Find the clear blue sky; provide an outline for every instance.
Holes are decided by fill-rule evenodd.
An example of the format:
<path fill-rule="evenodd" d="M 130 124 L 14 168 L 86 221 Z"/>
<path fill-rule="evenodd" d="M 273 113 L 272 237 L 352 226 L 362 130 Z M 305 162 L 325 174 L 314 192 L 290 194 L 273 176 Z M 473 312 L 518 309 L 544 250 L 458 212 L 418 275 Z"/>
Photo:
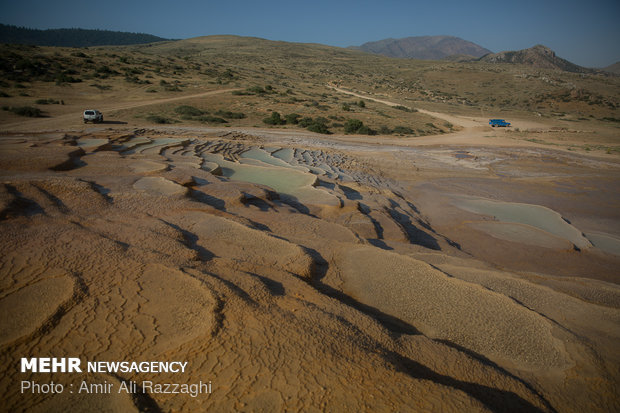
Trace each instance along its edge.
<path fill-rule="evenodd" d="M 275 1 L 217 0 L 0 0 L 0 23 L 36 28 L 80 28 L 140 32 L 176 39 L 216 34 L 231 34 L 287 41 L 319 43 L 343 47 L 391 37 L 395 38 L 428 35 L 452 35 L 474 42 L 495 52 L 527 48 L 537 44 L 543 44 L 551 48 L 561 57 L 586 67 L 602 67 L 620 61 L 620 0 L 522 0 L 511 2 L 494 1 L 432 0 L 421 1 L 389 0 L 333 0 Z"/>

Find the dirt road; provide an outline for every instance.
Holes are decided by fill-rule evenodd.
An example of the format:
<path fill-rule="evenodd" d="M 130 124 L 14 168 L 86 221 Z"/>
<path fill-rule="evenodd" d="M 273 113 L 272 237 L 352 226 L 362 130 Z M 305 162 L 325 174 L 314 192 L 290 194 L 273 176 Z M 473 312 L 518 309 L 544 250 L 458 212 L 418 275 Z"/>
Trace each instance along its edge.
<path fill-rule="evenodd" d="M 340 88 L 329 85 L 327 86 L 341 93 L 350 95 L 380 103 L 393 107 L 398 106 L 404 106 L 410 109 L 414 109 L 421 113 L 440 119 L 441 119 L 464 128 L 469 128 L 481 126 L 485 126 L 485 122 L 470 117 L 456 116 L 443 113 L 430 111 L 422 109 L 410 107 L 408 106 L 382 99 L 375 98 L 360 94 Z"/>
<path fill-rule="evenodd" d="M 104 113 L 104 120 L 106 114 L 113 111 L 137 108 L 151 105 L 168 103 L 173 102 L 221 94 L 241 90 L 238 88 L 232 88 L 228 89 L 223 89 L 213 90 L 192 95 L 185 95 L 162 99 L 155 99 L 108 104 L 104 104 L 96 107 Z M 79 120 L 80 115 L 71 110 L 71 113 L 63 114 L 58 116 L 28 120 L 27 123 L 23 122 L 18 122 L 10 123 L 0 126 L 1 130 L 7 130 L 22 129 L 23 126 L 27 126 L 29 131 L 35 130 L 43 128 L 65 127 L 69 122 L 74 123 L 77 116 Z"/>

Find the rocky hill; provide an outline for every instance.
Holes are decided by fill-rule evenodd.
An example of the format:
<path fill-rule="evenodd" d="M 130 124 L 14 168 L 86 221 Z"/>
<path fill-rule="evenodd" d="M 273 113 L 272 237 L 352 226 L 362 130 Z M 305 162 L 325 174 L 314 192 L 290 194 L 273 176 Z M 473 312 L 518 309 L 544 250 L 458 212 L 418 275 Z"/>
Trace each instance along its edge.
<path fill-rule="evenodd" d="M 543 45 L 537 45 L 531 48 L 517 51 L 505 51 L 493 54 L 489 54 L 482 57 L 480 61 L 491 63 L 502 63 L 523 64 L 545 69 L 553 69 L 577 73 L 589 73 L 593 71 L 592 69 L 584 68 L 557 56 L 554 51 Z"/>
<path fill-rule="evenodd" d="M 386 39 L 378 41 L 366 43 L 356 49 L 371 53 L 378 54 L 390 57 L 422 59 L 427 60 L 439 60 L 454 55 L 466 55 L 477 58 L 493 52 L 476 44 L 457 37 L 447 36 L 418 36 L 399 39 Z"/>
<path fill-rule="evenodd" d="M 616 63 L 601 69 L 607 72 L 615 73 L 616 74 L 620 74 L 620 62 L 616 62 Z"/>

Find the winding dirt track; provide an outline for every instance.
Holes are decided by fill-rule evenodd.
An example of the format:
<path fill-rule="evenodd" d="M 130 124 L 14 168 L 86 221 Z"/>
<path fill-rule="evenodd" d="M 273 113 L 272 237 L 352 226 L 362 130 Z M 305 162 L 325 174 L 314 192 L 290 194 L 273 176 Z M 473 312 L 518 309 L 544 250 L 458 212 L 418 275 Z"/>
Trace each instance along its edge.
<path fill-rule="evenodd" d="M 329 85 L 327 86 L 339 92 L 380 103 L 393 107 L 398 106 L 404 106 L 410 109 L 414 109 L 421 113 L 440 119 L 441 119 L 464 128 L 469 128 L 481 126 L 485 126 L 485 123 L 470 117 L 466 117 L 450 115 L 438 112 L 435 112 L 417 108 L 413 108 L 408 106 L 382 99 L 375 98 L 353 92 L 333 86 Z"/>

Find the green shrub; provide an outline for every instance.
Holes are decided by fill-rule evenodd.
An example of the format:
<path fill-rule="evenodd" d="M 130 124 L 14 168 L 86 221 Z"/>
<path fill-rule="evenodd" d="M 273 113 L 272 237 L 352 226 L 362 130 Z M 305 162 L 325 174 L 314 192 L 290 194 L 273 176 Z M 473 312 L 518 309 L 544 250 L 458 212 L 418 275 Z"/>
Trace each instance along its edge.
<path fill-rule="evenodd" d="M 247 87 L 246 91 L 252 94 L 254 94 L 263 95 L 267 93 L 267 91 L 261 87 L 259 86 L 258 86 Z"/>
<path fill-rule="evenodd" d="M 226 111 L 222 110 L 218 110 L 215 114 L 224 118 L 231 119 L 243 119 L 247 116 L 243 113 L 239 112 Z"/>
<path fill-rule="evenodd" d="M 389 135 L 393 133 L 393 130 L 392 130 L 388 127 L 384 125 L 380 127 L 379 132 L 380 134 L 385 135 Z"/>
<path fill-rule="evenodd" d="M 313 123 L 313 119 L 310 117 L 304 117 L 298 121 L 298 125 L 305 128 L 309 126 Z"/>
<path fill-rule="evenodd" d="M 178 114 L 189 117 L 195 117 L 203 115 L 204 113 L 206 113 L 199 109 L 189 105 L 184 105 L 176 107 L 174 111 Z"/>
<path fill-rule="evenodd" d="M 331 133 L 328 128 L 328 124 L 329 120 L 323 117 L 318 117 L 314 119 L 308 117 L 301 120 L 299 124 L 305 127 L 312 132 L 324 134 L 329 134 Z"/>
<path fill-rule="evenodd" d="M 402 111 L 409 112 L 415 112 L 418 110 L 413 110 L 405 106 L 401 105 L 398 105 L 393 107 L 394 108 Z"/>
<path fill-rule="evenodd" d="M 296 113 L 292 113 L 285 116 L 285 118 L 286 124 L 295 125 L 299 123 L 299 118 L 302 116 Z"/>
<path fill-rule="evenodd" d="M 39 99 L 35 101 L 35 104 L 45 105 L 48 104 L 60 104 L 61 102 L 50 98 L 48 99 Z"/>
<path fill-rule="evenodd" d="M 317 122 L 310 124 L 307 128 L 309 131 L 317 133 L 325 134 L 329 134 L 330 132 L 328 129 L 327 125 L 322 123 L 315 123 Z"/>
<path fill-rule="evenodd" d="M 55 79 L 57 85 L 60 85 L 64 83 L 77 83 L 82 82 L 82 80 L 78 78 L 73 77 L 65 73 L 60 73 L 62 74 L 57 75 Z"/>
<path fill-rule="evenodd" d="M 100 90 L 110 90 L 113 88 L 109 85 L 91 84 L 90 86 L 94 87 Z"/>
<path fill-rule="evenodd" d="M 357 102 L 358 107 L 363 108 L 367 107 L 366 106 L 365 101 L 361 100 Z"/>
<path fill-rule="evenodd" d="M 170 124 L 174 123 L 174 121 L 168 118 L 160 116 L 161 115 L 149 115 L 146 119 L 151 122 L 159 124 Z"/>
<path fill-rule="evenodd" d="M 351 110 L 351 106 L 347 103 L 343 103 L 342 106 L 342 110 L 345 111 L 349 111 Z"/>
<path fill-rule="evenodd" d="M 220 117 L 208 116 L 201 116 L 196 120 L 207 123 L 228 123 L 226 120 Z"/>
<path fill-rule="evenodd" d="M 357 132 L 363 125 L 364 127 L 363 122 L 357 119 L 349 119 L 345 122 L 344 129 L 345 133 L 357 133 Z"/>
<path fill-rule="evenodd" d="M 43 117 L 43 113 L 40 109 L 33 107 L 28 106 L 25 106 L 21 107 L 10 107 L 8 110 L 18 115 L 28 117 Z"/>
<path fill-rule="evenodd" d="M 273 111 L 275 112 L 272 112 L 270 117 L 264 118 L 263 121 L 265 124 L 272 125 L 280 125 L 285 124 L 285 120 L 281 118 L 281 115 L 277 112 Z"/>
<path fill-rule="evenodd" d="M 393 133 L 403 135 L 413 134 L 414 133 L 413 129 L 410 128 L 405 126 L 398 126 L 394 128 Z"/>
<path fill-rule="evenodd" d="M 119 75 L 120 73 L 116 71 L 111 69 L 106 65 L 102 65 L 95 70 L 96 73 L 102 75 Z"/>
<path fill-rule="evenodd" d="M 370 135 L 376 135 L 377 133 L 376 131 L 365 125 L 361 125 L 363 126 L 359 129 L 358 128 L 357 134 Z"/>
<path fill-rule="evenodd" d="M 344 125 L 345 133 L 350 134 L 356 134 L 375 135 L 376 131 L 373 130 L 367 126 L 363 124 L 363 122 L 357 119 L 348 119 Z"/>

